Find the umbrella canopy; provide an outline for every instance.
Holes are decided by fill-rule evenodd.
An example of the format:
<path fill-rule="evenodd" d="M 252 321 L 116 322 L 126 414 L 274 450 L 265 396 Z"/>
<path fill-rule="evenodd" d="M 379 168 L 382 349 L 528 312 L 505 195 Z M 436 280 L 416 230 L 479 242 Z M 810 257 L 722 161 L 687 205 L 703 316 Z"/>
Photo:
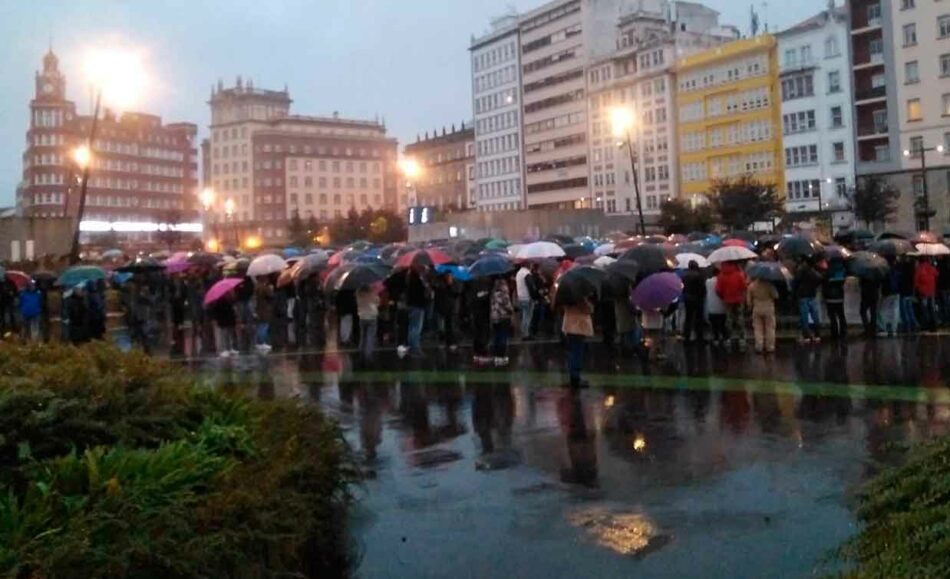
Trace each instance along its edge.
<path fill-rule="evenodd" d="M 575 264 L 580 265 L 593 265 L 595 260 L 599 258 L 592 254 L 588 254 L 584 255 L 578 257 L 573 260 Z"/>
<path fill-rule="evenodd" d="M 792 278 L 791 272 L 780 262 L 751 262 L 746 269 L 746 274 L 750 279 L 767 281 L 788 286 Z"/>
<path fill-rule="evenodd" d="M 500 255 L 489 255 L 476 260 L 468 269 L 469 275 L 473 278 L 481 278 L 499 275 L 504 275 L 510 273 L 514 268 L 513 264 L 507 257 Z"/>
<path fill-rule="evenodd" d="M 41 271 L 37 271 L 33 273 L 32 277 L 34 281 L 38 286 L 46 288 L 52 287 L 56 280 L 56 275 L 49 271 L 43 270 Z"/>
<path fill-rule="evenodd" d="M 886 259 L 876 253 L 868 251 L 860 251 L 852 254 L 852 258 L 847 263 L 849 273 L 861 279 L 878 280 L 884 279 L 888 274 L 890 270 L 890 266 Z"/>
<path fill-rule="evenodd" d="M 801 258 L 811 259 L 824 255 L 823 245 L 817 241 L 803 236 L 789 236 L 780 240 L 776 246 L 776 250 L 781 257 L 794 259 Z"/>
<path fill-rule="evenodd" d="M 831 245 L 824 247 L 824 255 L 827 260 L 843 260 L 850 259 L 851 255 L 851 251 L 843 247 L 836 245 Z"/>
<path fill-rule="evenodd" d="M 405 248 L 405 244 L 399 243 L 392 243 L 381 248 L 379 253 L 380 259 L 387 263 L 392 263 L 398 256 L 396 254 Z M 453 251 L 457 253 L 462 241 L 466 243 L 471 243 L 466 240 L 462 240 L 454 245 L 454 249 Z"/>
<path fill-rule="evenodd" d="M 171 250 L 156 250 L 158 251 L 150 252 L 149 257 L 157 260 L 168 259 L 171 255 Z"/>
<path fill-rule="evenodd" d="M 3 276 L 5 280 L 11 283 L 16 287 L 17 291 L 21 290 L 31 283 L 32 280 L 30 276 L 24 272 L 15 270 L 7 270 Z"/>
<path fill-rule="evenodd" d="M 936 234 L 932 232 L 926 231 L 921 231 L 916 234 L 912 240 L 914 244 L 926 244 L 941 243 L 941 238 Z"/>
<path fill-rule="evenodd" d="M 500 239 L 493 239 L 484 244 L 484 249 L 507 249 L 508 245 L 509 245 L 507 241 Z"/>
<path fill-rule="evenodd" d="M 206 307 L 217 301 L 242 284 L 245 278 L 235 277 L 230 278 L 225 278 L 217 282 L 209 288 L 204 297 L 203 304 Z"/>
<path fill-rule="evenodd" d="M 650 235 L 652 236 L 647 236 L 644 240 L 645 243 L 652 244 L 664 244 L 669 242 L 668 237 L 661 235 Z"/>
<path fill-rule="evenodd" d="M 336 285 L 336 290 L 341 291 L 354 291 L 359 289 L 364 286 L 371 285 L 382 281 L 388 277 L 391 272 L 391 268 L 381 263 L 375 263 L 373 264 L 356 264 L 342 275 Z"/>
<path fill-rule="evenodd" d="M 747 248 L 743 247 L 730 246 L 728 247 L 722 247 L 712 252 L 708 258 L 708 262 L 713 264 L 718 263 L 734 261 L 743 261 L 757 258 L 756 254 Z"/>
<path fill-rule="evenodd" d="M 670 234 L 667 238 L 668 242 L 675 245 L 683 243 L 689 241 L 687 236 L 682 234 Z"/>
<path fill-rule="evenodd" d="M 186 260 L 174 260 L 170 259 L 165 261 L 164 265 L 165 269 L 165 273 L 169 275 L 183 273 L 193 266 Z"/>
<path fill-rule="evenodd" d="M 687 241 L 692 242 L 696 242 L 705 240 L 716 236 L 712 234 L 704 232 L 695 231 L 689 233 L 686 237 Z"/>
<path fill-rule="evenodd" d="M 950 255 L 950 248 L 941 243 L 920 243 L 916 246 L 918 254 L 925 256 L 943 256 Z"/>
<path fill-rule="evenodd" d="M 599 246 L 594 249 L 594 254 L 598 256 L 606 256 L 614 253 L 615 249 L 615 243 L 606 243 Z"/>
<path fill-rule="evenodd" d="M 414 250 L 400 256 L 395 263 L 395 268 L 406 268 L 417 265 L 423 265 L 432 267 L 436 265 L 440 265 L 452 262 L 452 258 L 442 251 L 434 248 Z"/>
<path fill-rule="evenodd" d="M 332 268 L 355 260 L 359 256 L 363 254 L 362 250 L 350 249 L 342 249 L 329 257 L 329 264 Z"/>
<path fill-rule="evenodd" d="M 223 256 L 217 253 L 203 252 L 196 252 L 187 258 L 188 262 L 194 265 L 212 267 L 226 257 L 232 257 L 230 256 Z"/>
<path fill-rule="evenodd" d="M 106 273 L 102 268 L 95 266 L 82 265 L 71 267 L 65 270 L 56 281 L 56 285 L 63 287 L 72 287 L 87 281 L 94 281 L 106 279 Z"/>
<path fill-rule="evenodd" d="M 247 269 L 247 277 L 255 277 L 264 276 L 283 271 L 286 267 L 286 262 L 282 257 L 274 254 L 266 254 L 257 257 L 250 262 Z"/>
<path fill-rule="evenodd" d="M 336 288 L 343 276 L 352 269 L 356 267 L 356 264 L 351 263 L 347 263 L 330 270 L 323 282 L 323 289 L 327 294 L 331 294 L 336 291 Z"/>
<path fill-rule="evenodd" d="M 641 272 L 641 268 L 639 263 L 635 261 L 621 258 L 608 265 L 605 269 L 611 277 L 616 276 L 625 279 L 631 283 L 636 283 Z"/>
<path fill-rule="evenodd" d="M 286 287 L 294 282 L 293 272 L 292 274 L 293 267 L 290 267 L 282 271 L 281 271 L 276 282 L 276 287 L 281 288 Z"/>
<path fill-rule="evenodd" d="M 874 240 L 874 234 L 866 229 L 854 229 L 856 230 L 851 230 L 839 232 L 834 235 L 834 240 L 840 243 L 851 243 L 863 240 Z"/>
<path fill-rule="evenodd" d="M 601 293 L 603 285 L 607 277 L 607 273 L 600 269 L 588 266 L 579 266 L 571 269 L 562 274 L 555 284 L 555 305 L 578 305 L 586 298 L 597 300 Z"/>
<path fill-rule="evenodd" d="M 902 232 L 886 231 L 877 236 L 878 241 L 891 239 L 908 240 L 912 237 L 911 236 Z"/>
<path fill-rule="evenodd" d="M 655 244 L 644 244 L 628 250 L 619 256 L 620 261 L 634 261 L 639 265 L 639 275 L 648 275 L 662 271 L 668 271 L 676 268 L 676 261 L 670 256 L 666 246 Z"/>
<path fill-rule="evenodd" d="M 280 252 L 284 258 L 288 258 L 300 256 L 304 253 L 303 250 L 297 247 L 286 247 Z"/>
<path fill-rule="evenodd" d="M 614 230 L 604 235 L 604 238 L 612 242 L 620 241 L 629 237 L 629 234 L 618 230 Z"/>
<path fill-rule="evenodd" d="M 640 309 L 646 311 L 653 311 L 665 309 L 678 299 L 683 289 L 683 282 L 677 274 L 670 272 L 659 272 L 646 277 L 633 291 L 632 302 Z"/>
<path fill-rule="evenodd" d="M 566 256 L 572 259 L 591 254 L 592 250 L 588 247 L 584 245 L 578 244 L 569 244 L 562 247 Z"/>
<path fill-rule="evenodd" d="M 733 238 L 722 240 L 721 245 L 723 247 L 743 247 L 748 249 L 752 249 L 755 245 L 751 242 L 743 239 Z"/>
<path fill-rule="evenodd" d="M 596 258 L 592 263 L 593 267 L 605 268 L 610 265 L 618 261 L 617 259 L 609 256 L 601 256 Z"/>
<path fill-rule="evenodd" d="M 125 265 L 114 270 L 120 273 L 145 273 L 161 271 L 165 269 L 164 265 L 160 263 L 155 259 L 147 257 L 138 257 Z"/>
<path fill-rule="evenodd" d="M 636 237 L 631 237 L 626 239 L 620 240 L 615 242 L 615 252 L 619 252 L 643 245 L 645 242 L 642 238 Z"/>
<path fill-rule="evenodd" d="M 462 282 L 469 281 L 473 278 L 472 277 L 467 267 L 457 265 L 447 264 L 435 266 L 436 273 L 441 274 L 450 274 L 457 280 Z"/>
<path fill-rule="evenodd" d="M 676 255 L 677 269 L 685 270 L 689 268 L 689 263 L 695 261 L 701 269 L 710 265 L 706 257 L 695 253 L 681 253 Z"/>
<path fill-rule="evenodd" d="M 105 260 L 111 260 L 120 259 L 124 256 L 124 252 L 122 250 L 113 248 L 105 251 L 101 254 L 101 258 Z"/>
<path fill-rule="evenodd" d="M 348 249 L 351 249 L 359 251 L 365 251 L 371 248 L 373 244 L 368 241 L 364 240 L 358 240 L 349 244 Z"/>
<path fill-rule="evenodd" d="M 568 235 L 558 234 L 549 234 L 541 240 L 551 242 L 561 245 L 568 245 L 574 243 L 574 239 Z"/>
<path fill-rule="evenodd" d="M 913 252 L 915 248 L 907 239 L 895 238 L 880 239 L 869 246 L 869 250 L 882 256 L 887 257 L 895 257 Z"/>
<path fill-rule="evenodd" d="M 556 258 L 565 257 L 566 253 L 562 247 L 556 243 L 548 241 L 540 241 L 524 245 L 517 250 L 513 257 L 522 260 L 535 259 Z"/>
<path fill-rule="evenodd" d="M 713 246 L 697 242 L 686 242 L 688 243 L 683 243 L 676 246 L 676 254 L 689 253 L 694 253 L 706 257 L 716 248 Z"/>

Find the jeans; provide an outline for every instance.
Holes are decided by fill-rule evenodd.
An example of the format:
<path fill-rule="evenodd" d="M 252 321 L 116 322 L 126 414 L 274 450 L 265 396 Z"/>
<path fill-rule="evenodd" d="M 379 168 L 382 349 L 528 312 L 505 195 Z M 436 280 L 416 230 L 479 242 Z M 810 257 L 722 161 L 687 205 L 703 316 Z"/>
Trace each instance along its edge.
<path fill-rule="evenodd" d="M 917 332 L 919 329 L 919 324 L 916 318 L 914 309 L 916 300 L 915 296 L 900 296 L 900 313 L 902 328 L 904 332 Z"/>
<path fill-rule="evenodd" d="M 545 320 L 547 308 L 546 303 L 542 300 L 533 301 L 533 310 L 531 332 L 532 335 L 537 335 L 543 328 L 543 324 Z"/>
<path fill-rule="evenodd" d="M 421 352 L 421 339 L 425 310 L 417 307 L 410 307 L 408 311 L 409 316 L 408 325 L 408 345 L 411 351 L 417 352 Z"/>
<path fill-rule="evenodd" d="M 884 296 L 881 302 L 878 313 L 878 327 L 879 331 L 891 334 L 895 333 L 898 329 L 900 321 L 899 306 L 900 300 L 900 296 L 893 294 Z"/>
<path fill-rule="evenodd" d="M 929 330 L 935 329 L 937 325 L 936 308 L 936 301 L 934 297 L 922 297 L 920 299 L 922 319 L 921 322 L 921 326 Z"/>
<path fill-rule="evenodd" d="M 256 328 L 256 345 L 266 345 L 268 340 L 269 328 L 269 323 L 265 322 L 258 322 Z"/>
<path fill-rule="evenodd" d="M 726 326 L 726 314 L 718 314 L 710 313 L 708 316 L 712 332 L 713 340 L 717 342 L 726 341 L 728 338 L 728 332 Z"/>
<path fill-rule="evenodd" d="M 519 308 L 521 312 L 521 337 L 524 338 L 531 335 L 533 312 L 533 302 L 530 300 L 521 300 L 519 303 Z"/>
<path fill-rule="evenodd" d="M 364 357 L 368 358 L 373 356 L 375 349 L 377 334 L 377 319 L 372 319 L 364 320 L 360 319 L 360 350 Z"/>
<path fill-rule="evenodd" d="M 727 327 L 731 335 L 732 340 L 742 343 L 746 342 L 747 338 L 745 322 L 744 304 L 726 304 L 726 309 Z"/>
<path fill-rule="evenodd" d="M 694 334 L 697 340 L 701 341 L 704 339 L 703 332 L 703 312 L 704 304 L 701 302 L 685 302 L 685 322 L 683 332 L 684 337 L 686 341 L 691 341 Z"/>
<path fill-rule="evenodd" d="M 875 323 L 878 318 L 877 309 L 878 311 L 878 303 L 876 297 L 874 299 L 862 300 L 860 304 L 860 313 L 865 332 L 865 333 L 869 335 L 874 333 Z"/>
<path fill-rule="evenodd" d="M 511 325 L 511 320 L 504 320 L 493 323 L 493 353 L 496 358 L 503 358 L 507 357 L 508 342 Z"/>
<path fill-rule="evenodd" d="M 569 334 L 566 336 L 568 348 L 568 369 L 571 385 L 574 386 L 578 385 L 580 381 L 583 364 L 585 345 L 584 336 Z"/>
<path fill-rule="evenodd" d="M 799 298 L 799 304 L 800 326 L 803 339 L 804 338 L 818 337 L 818 331 L 819 313 L 817 299 L 813 297 L 811 298 Z"/>
<path fill-rule="evenodd" d="M 843 302 L 826 302 L 826 310 L 829 318 L 830 332 L 832 338 L 845 337 L 848 331 Z M 874 316 L 870 317 L 873 321 Z"/>

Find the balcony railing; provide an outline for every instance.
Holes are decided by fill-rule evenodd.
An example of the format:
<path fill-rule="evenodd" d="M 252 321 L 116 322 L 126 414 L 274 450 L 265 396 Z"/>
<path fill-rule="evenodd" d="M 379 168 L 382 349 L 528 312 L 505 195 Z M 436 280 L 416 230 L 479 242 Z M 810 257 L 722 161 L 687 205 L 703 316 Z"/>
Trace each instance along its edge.
<path fill-rule="evenodd" d="M 884 97 L 886 96 L 886 84 L 881 86 L 868 89 L 855 91 L 855 101 L 860 101 Z"/>
<path fill-rule="evenodd" d="M 872 123 L 870 124 L 863 124 L 858 126 L 857 132 L 859 137 L 863 137 L 881 135 L 887 135 L 888 131 L 888 125 L 885 123 Z"/>

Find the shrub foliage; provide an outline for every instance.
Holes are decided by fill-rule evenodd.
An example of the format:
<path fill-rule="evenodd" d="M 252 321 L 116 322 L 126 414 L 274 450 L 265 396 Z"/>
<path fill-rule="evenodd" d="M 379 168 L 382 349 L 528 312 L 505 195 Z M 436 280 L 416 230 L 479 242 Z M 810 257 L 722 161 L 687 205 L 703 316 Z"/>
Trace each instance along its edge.
<path fill-rule="evenodd" d="M 123 354 L 105 344 L 82 347 L 0 345 L 0 576 L 30 578 L 84 577 L 229 577 L 233 578 L 347 576 L 353 560 L 346 528 L 349 486 L 357 477 L 338 427 L 315 409 L 284 402 L 261 402 L 196 386 L 172 367 L 135 353 Z"/>

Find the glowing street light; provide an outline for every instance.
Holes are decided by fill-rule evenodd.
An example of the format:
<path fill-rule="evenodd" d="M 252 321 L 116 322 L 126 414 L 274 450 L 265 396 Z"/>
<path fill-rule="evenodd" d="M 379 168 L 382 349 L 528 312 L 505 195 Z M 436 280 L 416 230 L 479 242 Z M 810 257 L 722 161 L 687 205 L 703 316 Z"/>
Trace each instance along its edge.
<path fill-rule="evenodd" d="M 229 198 L 225 201 L 224 206 L 225 212 L 229 220 L 233 215 L 235 211 L 235 202 L 233 198 Z"/>
<path fill-rule="evenodd" d="M 72 155 L 74 161 L 79 168 L 85 170 L 89 165 L 91 161 L 92 155 L 90 148 L 86 145 L 82 145 L 73 150 Z"/>
<path fill-rule="evenodd" d="M 416 160 L 410 157 L 407 157 L 400 160 L 398 164 L 399 169 L 405 179 L 408 199 L 407 204 L 413 207 L 416 203 L 416 190 L 414 181 L 422 172 L 422 168 Z"/>
<path fill-rule="evenodd" d="M 634 115 L 632 109 L 625 107 L 616 107 L 612 109 L 610 114 L 612 131 L 613 135 L 618 139 L 627 137 L 634 124 Z"/>
<path fill-rule="evenodd" d="M 630 108 L 624 107 L 613 107 L 610 112 L 610 116 L 612 132 L 615 138 L 620 139 L 618 145 L 627 147 L 631 166 L 633 181 L 641 234 L 645 234 L 645 227 L 636 161 L 636 156 L 632 145 L 631 132 L 636 126 L 634 111 Z"/>
<path fill-rule="evenodd" d="M 202 205 L 205 211 L 207 212 L 213 204 L 215 199 L 215 195 L 214 190 L 209 187 L 205 187 L 199 194 L 199 198 Z"/>

